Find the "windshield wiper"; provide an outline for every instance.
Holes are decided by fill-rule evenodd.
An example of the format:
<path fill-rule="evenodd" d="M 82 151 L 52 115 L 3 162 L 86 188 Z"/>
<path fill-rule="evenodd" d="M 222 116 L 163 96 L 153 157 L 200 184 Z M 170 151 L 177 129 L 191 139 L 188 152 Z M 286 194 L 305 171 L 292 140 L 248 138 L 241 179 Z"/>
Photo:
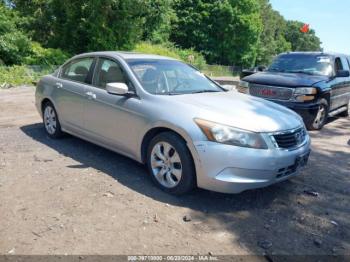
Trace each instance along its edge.
<path fill-rule="evenodd" d="M 290 70 L 292 71 L 287 71 L 287 73 L 298 73 L 310 75 L 314 75 L 314 73 L 308 71 L 298 70 Z"/>
<path fill-rule="evenodd" d="M 200 90 L 198 91 L 194 91 L 188 94 L 206 93 L 219 92 L 220 92 L 222 91 L 216 90 Z"/>

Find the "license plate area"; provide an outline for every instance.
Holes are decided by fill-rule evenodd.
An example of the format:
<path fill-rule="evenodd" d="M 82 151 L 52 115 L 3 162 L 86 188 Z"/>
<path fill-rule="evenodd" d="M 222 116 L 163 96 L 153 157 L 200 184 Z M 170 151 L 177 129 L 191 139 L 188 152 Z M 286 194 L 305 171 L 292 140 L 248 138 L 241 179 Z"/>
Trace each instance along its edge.
<path fill-rule="evenodd" d="M 308 153 L 298 156 L 295 160 L 294 164 L 285 168 L 283 168 L 279 169 L 276 178 L 278 179 L 289 176 L 293 174 L 307 165 L 310 153 L 309 151 Z"/>
<path fill-rule="evenodd" d="M 295 166 L 295 170 L 297 170 L 306 166 L 307 165 L 310 153 L 311 152 L 309 152 L 305 154 L 297 157 L 295 161 L 294 168 Z"/>

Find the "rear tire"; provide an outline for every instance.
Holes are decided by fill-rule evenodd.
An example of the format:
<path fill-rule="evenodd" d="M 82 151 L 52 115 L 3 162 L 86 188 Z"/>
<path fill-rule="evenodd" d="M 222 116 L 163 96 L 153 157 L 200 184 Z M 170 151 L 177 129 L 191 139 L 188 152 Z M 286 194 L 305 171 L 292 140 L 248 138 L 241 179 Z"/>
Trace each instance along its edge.
<path fill-rule="evenodd" d="M 151 177 L 153 181 L 159 188 L 168 193 L 176 195 L 181 195 L 189 192 L 194 189 L 196 182 L 196 174 L 192 156 L 184 140 L 178 135 L 172 132 L 165 132 L 159 134 L 152 139 L 148 147 L 147 156 L 147 166 Z"/>
<path fill-rule="evenodd" d="M 43 107 L 43 119 L 45 130 L 48 136 L 55 139 L 62 137 L 64 134 L 61 128 L 57 112 L 51 102 L 46 102 L 44 106 Z"/>
<path fill-rule="evenodd" d="M 305 123 L 306 126 L 308 130 L 321 130 L 326 123 L 328 118 L 329 107 L 328 102 L 326 99 L 323 98 L 319 100 L 319 106 L 318 111 L 315 117 L 311 120 Z"/>

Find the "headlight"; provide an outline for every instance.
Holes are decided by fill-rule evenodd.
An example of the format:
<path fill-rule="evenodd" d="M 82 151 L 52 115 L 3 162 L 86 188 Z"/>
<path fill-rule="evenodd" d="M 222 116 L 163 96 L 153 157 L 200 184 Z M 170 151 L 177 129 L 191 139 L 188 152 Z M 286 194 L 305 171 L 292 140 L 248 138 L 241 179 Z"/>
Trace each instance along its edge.
<path fill-rule="evenodd" d="M 241 80 L 243 81 L 240 81 L 238 86 L 237 91 L 243 93 L 248 94 L 249 82 L 248 82 Z"/>
<path fill-rule="evenodd" d="M 219 143 L 237 146 L 244 147 L 259 149 L 266 149 L 268 148 L 263 138 L 260 134 L 240 129 L 224 125 L 209 121 L 200 119 L 195 119 L 196 124 L 199 126 L 208 139 L 208 140 L 213 141 Z"/>
<path fill-rule="evenodd" d="M 317 89 L 312 87 L 301 87 L 299 88 L 295 88 L 294 95 L 294 100 L 300 102 L 311 101 L 315 99 L 315 95 L 317 94 Z"/>

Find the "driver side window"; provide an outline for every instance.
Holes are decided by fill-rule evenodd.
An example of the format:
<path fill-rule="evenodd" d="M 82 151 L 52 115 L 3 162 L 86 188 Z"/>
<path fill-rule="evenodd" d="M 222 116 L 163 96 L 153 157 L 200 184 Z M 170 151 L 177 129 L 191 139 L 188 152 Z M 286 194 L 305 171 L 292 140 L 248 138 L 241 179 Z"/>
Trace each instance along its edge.
<path fill-rule="evenodd" d="M 343 66 L 340 58 L 338 56 L 335 60 L 335 73 L 336 73 L 341 70 L 343 70 Z"/>
<path fill-rule="evenodd" d="M 127 84 L 127 81 L 124 73 L 119 64 L 109 59 L 103 58 L 99 58 L 96 70 L 96 74 L 94 78 L 94 84 L 95 86 L 100 88 L 105 89 L 107 84 L 110 83 L 123 83 Z"/>

